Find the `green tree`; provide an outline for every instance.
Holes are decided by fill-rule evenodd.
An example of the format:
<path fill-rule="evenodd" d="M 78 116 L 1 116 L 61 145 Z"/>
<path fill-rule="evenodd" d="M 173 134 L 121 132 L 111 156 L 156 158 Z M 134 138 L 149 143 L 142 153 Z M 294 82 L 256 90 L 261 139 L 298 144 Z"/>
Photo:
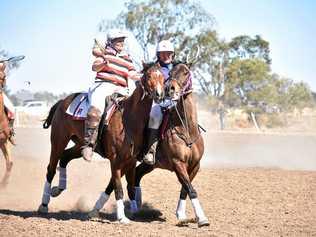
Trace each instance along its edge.
<path fill-rule="evenodd" d="M 117 27 L 124 27 L 133 33 L 143 50 L 145 60 L 151 60 L 149 53 L 151 48 L 155 46 L 161 39 L 172 39 L 176 46 L 176 52 L 182 55 L 182 51 L 190 48 L 192 45 L 191 41 L 202 32 L 212 31 L 215 20 L 212 15 L 205 11 L 200 4 L 189 0 L 151 0 L 147 1 L 129 1 L 126 5 L 126 9 L 121 12 L 114 20 L 103 20 L 99 25 L 99 31 L 106 31 L 110 28 Z"/>
<path fill-rule="evenodd" d="M 243 35 L 235 37 L 229 42 L 230 53 L 230 57 L 233 58 L 249 59 L 250 58 L 259 58 L 264 60 L 267 64 L 271 64 L 270 51 L 269 46 L 269 42 L 263 39 L 261 36 L 257 35 L 253 38 L 247 35 Z"/>
<path fill-rule="evenodd" d="M 236 59 L 231 63 L 229 65 L 227 71 L 227 80 L 226 84 L 225 91 L 226 100 L 233 105 L 239 104 L 240 105 L 244 104 L 248 105 L 250 103 L 254 106 L 264 102 L 267 103 L 266 99 L 269 98 L 266 94 L 270 91 L 270 87 L 269 67 L 265 62 L 260 59 Z"/>

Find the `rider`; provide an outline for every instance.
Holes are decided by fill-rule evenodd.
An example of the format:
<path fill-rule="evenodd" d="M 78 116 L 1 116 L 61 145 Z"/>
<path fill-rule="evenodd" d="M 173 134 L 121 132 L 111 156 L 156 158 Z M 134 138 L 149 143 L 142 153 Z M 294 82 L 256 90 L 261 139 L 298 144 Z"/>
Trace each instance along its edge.
<path fill-rule="evenodd" d="M 158 142 L 159 138 L 159 128 L 163 119 L 163 115 L 161 109 L 161 105 L 153 102 L 150 113 L 150 118 L 148 123 L 147 134 L 147 143 L 145 144 L 143 161 L 152 166 L 155 162 L 155 155 Z M 174 47 L 172 43 L 168 40 L 163 40 L 158 43 L 156 52 L 157 60 L 161 67 L 161 71 L 165 79 L 165 83 L 167 82 L 169 77 L 169 73 L 173 66 L 174 56 L 175 56 Z"/>
<path fill-rule="evenodd" d="M 108 105 L 106 105 L 105 98 L 112 95 L 114 93 L 118 93 L 122 95 L 128 95 L 128 78 L 136 81 L 140 79 L 136 71 L 129 55 L 123 51 L 125 38 L 127 38 L 127 34 L 125 31 L 118 29 L 113 29 L 108 32 L 107 36 L 107 40 L 104 50 L 99 44 L 95 44 L 92 53 L 96 58 L 92 66 L 92 70 L 96 72 L 96 76 L 95 81 L 89 89 L 89 100 L 91 105 L 88 111 L 87 118 L 85 122 L 84 144 L 82 152 L 83 158 L 87 161 L 91 161 L 98 134 L 98 126 L 101 118 L 101 114 Z"/>
<path fill-rule="evenodd" d="M 15 144 L 14 137 L 15 134 L 14 129 L 14 121 L 15 117 L 14 110 L 14 106 L 7 96 L 3 93 L 3 99 L 5 110 L 5 112 L 9 122 L 9 126 L 10 130 L 9 139 L 12 144 Z M 5 70 L 6 66 L 7 65 L 3 62 L 1 63 L 0 64 L 0 80 L 5 82 L 6 76 Z"/>

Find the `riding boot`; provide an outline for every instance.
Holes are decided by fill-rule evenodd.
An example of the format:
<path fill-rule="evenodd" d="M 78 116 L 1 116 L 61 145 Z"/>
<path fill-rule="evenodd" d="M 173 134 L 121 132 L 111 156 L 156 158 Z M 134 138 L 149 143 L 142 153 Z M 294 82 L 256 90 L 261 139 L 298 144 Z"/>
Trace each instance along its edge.
<path fill-rule="evenodd" d="M 150 165 L 154 165 L 155 163 L 156 148 L 157 148 L 159 137 L 159 129 L 156 129 L 148 128 L 147 132 L 147 140 L 148 138 L 144 151 L 144 155 L 143 160 L 146 164 Z"/>
<path fill-rule="evenodd" d="M 93 106 L 91 106 L 89 110 L 87 115 L 87 119 L 85 121 L 84 142 L 83 150 L 81 151 L 82 155 L 85 160 L 90 162 L 92 160 L 93 152 L 93 151 L 95 147 L 98 135 L 98 128 L 100 121 L 101 117 L 101 113 L 100 110 Z"/>
<path fill-rule="evenodd" d="M 9 129 L 10 127 L 9 142 L 10 140 L 11 144 L 16 145 L 15 139 L 14 138 L 15 134 L 14 125 L 14 119 L 9 119 Z"/>

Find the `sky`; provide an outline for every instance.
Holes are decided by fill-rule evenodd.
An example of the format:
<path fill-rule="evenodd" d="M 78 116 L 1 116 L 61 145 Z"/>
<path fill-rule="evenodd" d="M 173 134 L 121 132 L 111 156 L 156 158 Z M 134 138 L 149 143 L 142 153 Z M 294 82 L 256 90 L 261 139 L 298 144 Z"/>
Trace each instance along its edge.
<path fill-rule="evenodd" d="M 98 25 L 102 19 L 114 19 L 124 8 L 125 0 L 90 0 L 34 0 L 30 1 L 20 0 L 0 0 L 0 49 L 5 49 L 12 55 L 27 55 L 20 68 L 11 72 L 7 81 L 8 87 L 13 93 L 24 88 L 33 92 L 40 91 L 48 91 L 56 94 L 87 90 L 94 79 L 94 73 L 90 70 L 93 59 L 91 52 L 93 40 L 98 34 Z M 295 81 L 303 81 L 309 84 L 312 90 L 316 92 L 316 78 L 313 73 L 316 68 L 316 47 L 313 41 L 316 34 L 316 23 L 314 16 L 316 9 L 316 1 L 310 0 L 258 0 L 254 1 L 248 0 L 204 0 L 199 1 L 205 9 L 215 17 L 216 21 L 215 29 L 219 32 L 221 38 L 228 40 L 235 36 L 246 34 L 251 36 L 260 35 L 270 43 L 272 63 L 272 71 Z"/>

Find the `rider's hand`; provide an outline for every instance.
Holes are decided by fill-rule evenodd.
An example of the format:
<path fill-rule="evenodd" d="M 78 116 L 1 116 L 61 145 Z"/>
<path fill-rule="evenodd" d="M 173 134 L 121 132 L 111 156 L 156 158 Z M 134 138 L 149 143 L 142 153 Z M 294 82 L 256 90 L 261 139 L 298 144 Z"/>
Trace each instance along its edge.
<path fill-rule="evenodd" d="M 129 78 L 135 81 L 136 81 L 140 80 L 142 75 L 139 73 L 135 71 L 129 71 L 128 76 Z"/>

